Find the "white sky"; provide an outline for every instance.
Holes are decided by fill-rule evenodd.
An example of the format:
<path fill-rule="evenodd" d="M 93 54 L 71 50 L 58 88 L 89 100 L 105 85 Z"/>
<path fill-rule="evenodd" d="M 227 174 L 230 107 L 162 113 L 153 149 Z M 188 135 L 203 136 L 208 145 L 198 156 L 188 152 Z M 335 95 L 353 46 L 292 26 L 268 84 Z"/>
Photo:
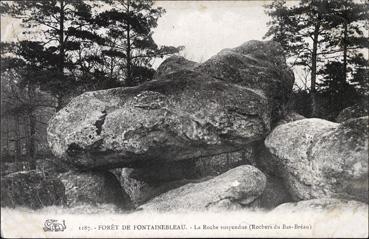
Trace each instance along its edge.
<path fill-rule="evenodd" d="M 188 59 L 200 62 L 204 61 L 224 48 L 230 48 L 238 46 L 246 41 L 254 39 L 261 40 L 267 30 L 266 25 L 268 18 L 264 12 L 263 4 L 269 1 L 157 1 L 155 4 L 166 9 L 166 13 L 158 20 L 158 26 L 154 31 L 154 40 L 159 45 L 185 46 L 185 50 L 181 53 Z M 19 21 L 6 17 L 1 17 L 1 41 L 8 41 L 22 39 L 21 30 L 19 26 Z M 154 65 L 159 65 L 159 61 Z"/>
<path fill-rule="evenodd" d="M 265 1 L 159 1 L 155 3 L 168 11 L 158 22 L 158 26 L 154 34 L 154 39 L 158 44 L 178 46 L 183 44 L 185 48 L 183 55 L 188 59 L 199 62 L 204 61 L 224 48 L 230 48 L 235 47 L 249 40 L 261 40 L 267 30 L 266 23 L 268 19 L 264 12 L 263 4 L 268 3 Z"/>

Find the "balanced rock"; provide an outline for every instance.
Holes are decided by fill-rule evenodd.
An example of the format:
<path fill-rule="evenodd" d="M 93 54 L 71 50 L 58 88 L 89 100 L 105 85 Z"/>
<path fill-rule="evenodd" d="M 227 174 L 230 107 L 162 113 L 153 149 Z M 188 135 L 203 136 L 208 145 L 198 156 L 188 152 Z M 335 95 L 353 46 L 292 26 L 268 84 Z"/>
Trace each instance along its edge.
<path fill-rule="evenodd" d="M 119 182 L 113 174 L 109 172 L 78 172 L 70 171 L 59 175 L 60 180 L 65 185 L 66 202 L 67 206 L 71 207 L 76 206 L 83 204 L 93 205 L 110 204 L 116 205 L 118 207 L 124 209 L 131 209 L 133 205 L 130 200 L 128 195 L 122 189 Z"/>
<path fill-rule="evenodd" d="M 65 205 L 65 189 L 62 182 L 56 178 L 46 177 L 40 172 L 34 171 L 21 171 L 9 174 L 1 178 L 1 207 L 11 207 L 13 208 L 17 206 L 28 207 L 34 209 L 38 209 L 46 206 L 57 205 Z"/>
<path fill-rule="evenodd" d="M 344 122 L 343 124 L 339 124 L 319 119 L 305 119 L 282 125 L 275 128 L 265 141 L 265 145 L 273 156 L 269 158 L 265 157 L 265 160 L 271 160 L 272 167 L 278 166 L 286 185 L 294 200 L 302 200 L 326 197 L 331 197 L 353 199 L 367 202 L 368 198 L 368 117 L 363 117 Z"/>
<path fill-rule="evenodd" d="M 261 195 L 265 187 L 266 179 L 263 173 L 255 167 L 248 165 L 244 165 L 232 169 L 212 179 L 198 183 L 191 183 L 167 192 L 156 197 L 140 207 L 139 209 L 143 209 L 145 211 L 157 211 L 161 212 L 170 211 L 196 211 L 213 210 L 234 209 L 238 209 L 251 203 Z"/>
<path fill-rule="evenodd" d="M 85 93 L 75 99 L 58 113 L 49 121 L 48 134 L 48 141 L 51 149 L 54 154 L 81 168 L 111 168 L 143 165 L 154 159 L 160 161 L 180 160 L 215 155 L 224 152 L 231 152 L 239 150 L 246 144 L 265 137 L 270 129 L 270 119 L 268 102 L 263 94 L 248 88 L 219 81 L 208 77 L 199 73 L 177 72 L 174 80 L 151 81 L 137 87 L 127 88 L 119 88 Z"/>
<path fill-rule="evenodd" d="M 233 68 L 220 76 L 208 69 L 217 69 L 220 63 L 238 68 L 237 64 L 226 57 L 216 57 L 217 64 L 212 65 L 212 60 L 198 66 L 181 58 L 169 58 L 158 72 L 157 80 L 145 83 L 137 87 L 119 88 L 85 93 L 74 99 L 49 121 L 48 140 L 52 152 L 57 156 L 78 167 L 86 169 L 97 168 L 142 167 L 151 161 L 165 162 L 211 156 L 240 150 L 249 143 L 262 139 L 269 133 L 273 113 L 283 101 L 276 100 L 287 97 L 287 93 L 292 89 L 293 75 L 285 65 L 285 60 L 277 43 L 252 41 L 232 50 L 232 54 L 239 54 L 244 61 L 242 65 L 242 83 L 236 82 L 236 76 L 226 75 L 233 74 Z M 183 68 L 178 67 L 183 63 Z"/>

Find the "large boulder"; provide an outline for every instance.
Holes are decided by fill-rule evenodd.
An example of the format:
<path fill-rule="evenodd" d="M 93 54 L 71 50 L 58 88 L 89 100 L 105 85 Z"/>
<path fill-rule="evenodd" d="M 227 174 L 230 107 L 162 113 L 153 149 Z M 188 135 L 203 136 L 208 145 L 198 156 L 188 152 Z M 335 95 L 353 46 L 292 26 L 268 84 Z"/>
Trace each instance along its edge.
<path fill-rule="evenodd" d="M 240 165 L 249 164 L 254 160 L 253 147 L 247 146 L 244 150 L 236 152 L 228 153 L 207 157 L 203 157 L 194 159 L 160 163 L 141 168 L 124 168 L 118 173 L 122 187 L 129 195 L 132 201 L 137 205 L 139 205 L 152 198 L 175 187 L 181 186 L 194 180 L 203 180 L 220 174 Z M 114 169 L 114 171 L 118 171 L 118 169 Z"/>
<path fill-rule="evenodd" d="M 287 65 L 283 49 L 280 44 L 272 41 L 259 41 L 253 40 L 247 42 L 240 46 L 232 49 L 225 49 L 221 51 L 216 55 L 197 67 L 196 70 L 200 71 L 227 82 L 238 84 L 247 87 L 265 92 L 272 105 L 272 112 L 273 120 L 276 121 L 281 117 L 284 112 L 284 105 L 292 92 L 292 88 L 294 81 L 294 75 L 292 71 Z"/>
<path fill-rule="evenodd" d="M 266 183 L 266 179 L 263 173 L 255 167 L 248 165 L 244 165 L 232 169 L 212 179 L 198 183 L 190 183 L 178 188 L 172 190 L 158 196 L 139 207 L 139 209 L 146 211 L 157 211 L 161 212 L 172 211 L 197 211 L 212 210 L 235 209 L 241 208 L 250 204 L 262 194 Z"/>
<path fill-rule="evenodd" d="M 11 207 L 13 208 L 17 206 L 28 207 L 34 209 L 38 209 L 46 206 L 57 205 L 65 205 L 65 189 L 62 182 L 56 178 L 46 177 L 40 172 L 34 171 L 22 171 L 9 174 L 1 178 L 1 207 Z"/>
<path fill-rule="evenodd" d="M 368 117 L 362 117 L 339 124 L 319 119 L 305 119 L 282 125 L 275 128 L 265 141 L 265 145 L 273 156 L 265 159 L 270 160 L 272 167 L 279 166 L 278 170 L 283 178 L 294 200 L 302 200 L 326 197 L 333 197 L 359 200 L 368 202 Z"/>
<path fill-rule="evenodd" d="M 48 134 L 48 141 L 51 149 L 55 155 L 81 168 L 101 168 L 134 167 L 143 166 L 152 160 L 163 161 L 169 161 L 195 158 L 240 150 L 247 144 L 265 137 L 270 130 L 270 115 L 269 104 L 263 93 L 244 87 L 220 81 L 196 72 L 180 71 L 173 74 L 173 79 L 148 82 L 140 86 L 128 88 L 119 88 L 85 93 L 75 99 L 59 112 L 49 121 Z"/>
<path fill-rule="evenodd" d="M 156 160 L 161 162 L 196 158 L 241 150 L 244 145 L 263 138 L 269 133 L 271 121 L 278 119 L 271 114 L 279 115 L 280 107 L 291 90 L 294 76 L 287 66 L 279 45 L 272 42 L 251 41 L 239 47 L 223 51 L 213 59 L 199 65 L 179 57 L 168 58 L 159 69 L 157 80 L 145 83 L 136 87 L 112 89 L 85 93 L 74 99 L 49 121 L 48 134 L 48 142 L 54 154 L 81 168 L 97 168 L 142 167 L 149 162 Z M 215 71 L 222 66 L 228 69 L 220 75 Z M 234 54 L 243 61 L 239 64 L 236 60 L 229 60 Z M 242 77 L 238 82 L 237 77 Z"/>
<path fill-rule="evenodd" d="M 342 110 L 338 115 L 336 119 L 336 122 L 342 123 L 343 122 L 350 119 L 362 117 L 367 116 L 369 115 L 369 107 L 367 103 L 365 104 L 357 104 L 350 107 L 348 107 Z"/>
<path fill-rule="evenodd" d="M 80 172 L 68 171 L 70 172 L 63 173 L 59 175 L 59 178 L 65 187 L 66 201 L 66 205 L 70 207 L 79 206 L 77 205 L 85 204 L 97 206 L 103 204 L 111 204 L 115 205 L 120 208 L 125 209 L 131 209 L 133 205 L 132 204 L 128 196 L 121 187 L 119 182 L 113 174 L 109 172 Z"/>

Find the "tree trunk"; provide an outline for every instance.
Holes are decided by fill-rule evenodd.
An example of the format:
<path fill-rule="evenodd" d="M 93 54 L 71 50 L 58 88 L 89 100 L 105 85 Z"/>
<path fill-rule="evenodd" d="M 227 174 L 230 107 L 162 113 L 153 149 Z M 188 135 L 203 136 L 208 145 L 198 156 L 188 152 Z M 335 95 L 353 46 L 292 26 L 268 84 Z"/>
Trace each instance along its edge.
<path fill-rule="evenodd" d="M 347 50 L 347 42 L 348 28 L 347 23 L 345 18 L 344 29 L 343 46 L 343 70 L 344 78 L 344 82 L 347 82 Z"/>
<path fill-rule="evenodd" d="M 127 23 L 127 39 L 126 37 L 127 42 L 126 55 L 126 85 L 128 86 L 132 86 L 131 70 L 131 49 L 130 28 L 130 24 L 128 20 Z M 128 0 L 127 3 L 127 10 L 126 12 L 129 17 L 130 15 L 130 0 Z"/>
<path fill-rule="evenodd" d="M 311 97 L 311 117 L 315 117 L 317 115 L 317 111 L 316 92 L 316 86 L 317 66 L 317 58 L 318 40 L 319 34 L 320 24 L 319 24 L 315 26 L 315 28 L 313 38 L 313 44 L 312 57 L 311 76 L 311 87 L 310 91 Z"/>
<path fill-rule="evenodd" d="M 19 160 L 20 162 L 21 154 L 21 140 L 20 123 L 20 119 L 18 115 L 16 115 L 15 126 L 15 137 L 14 141 L 15 143 L 15 162 L 16 164 Z"/>
<path fill-rule="evenodd" d="M 64 20 L 65 16 L 64 9 L 64 0 L 60 0 L 60 12 L 59 31 L 59 47 L 60 51 L 59 60 L 59 67 L 58 65 L 60 76 L 63 77 L 64 75 L 64 71 L 65 57 L 65 53 L 64 34 Z"/>
<path fill-rule="evenodd" d="M 28 149 L 30 168 L 31 170 L 36 169 L 36 155 L 35 144 L 36 126 L 36 121 L 35 117 L 31 112 L 29 115 L 29 130 L 30 134 L 29 135 Z"/>
<path fill-rule="evenodd" d="M 5 118 L 6 126 L 5 124 L 6 130 L 6 146 L 5 153 L 8 158 L 9 154 L 9 116 L 6 116 Z"/>
<path fill-rule="evenodd" d="M 57 101 L 57 103 L 56 108 L 55 106 L 56 112 L 57 112 L 61 110 L 63 105 L 63 97 L 59 95 L 59 96 L 56 97 Z"/>

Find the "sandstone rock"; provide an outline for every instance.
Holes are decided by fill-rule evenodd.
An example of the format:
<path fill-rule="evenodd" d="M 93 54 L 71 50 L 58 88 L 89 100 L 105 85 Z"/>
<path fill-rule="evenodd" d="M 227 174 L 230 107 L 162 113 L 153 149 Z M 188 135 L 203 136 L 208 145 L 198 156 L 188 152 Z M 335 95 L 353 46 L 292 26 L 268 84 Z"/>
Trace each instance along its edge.
<path fill-rule="evenodd" d="M 301 214 L 301 212 L 311 210 L 308 212 L 315 211 L 319 211 L 328 210 L 337 212 L 343 210 L 347 210 L 355 212 L 362 211 L 368 213 L 368 204 L 357 201 L 351 200 L 340 199 L 332 198 L 321 198 L 319 199 L 314 199 L 296 202 L 297 203 L 285 203 L 275 208 L 271 213 L 282 214 L 287 212 L 292 213 L 297 213 Z"/>
<path fill-rule="evenodd" d="M 249 165 L 243 165 L 228 171 L 210 180 L 194 184 L 190 183 L 162 194 L 143 205 L 138 209 L 142 209 L 145 211 L 157 211 L 161 212 L 170 211 L 196 211 L 211 210 L 234 209 L 241 208 L 251 203 L 262 194 L 266 183 L 266 179 L 262 172 L 254 167 Z"/>
<path fill-rule="evenodd" d="M 254 160 L 253 149 L 252 147 L 245 147 L 245 149 L 241 151 L 230 153 L 226 153 L 209 157 L 203 157 L 195 159 L 161 163 L 134 169 L 125 168 L 121 170 L 120 181 L 123 188 L 129 195 L 132 201 L 137 205 L 139 205 L 148 200 L 160 194 L 169 190 L 197 180 L 209 179 L 209 177 L 216 176 L 242 164 L 248 164 Z"/>
<path fill-rule="evenodd" d="M 81 204 L 89 204 L 93 205 L 106 204 L 113 204 L 121 208 L 128 209 L 132 208 L 132 204 L 127 194 L 124 192 L 115 176 L 109 172 L 78 172 L 71 171 L 59 175 L 60 180 L 61 180 L 65 187 L 66 201 L 67 206 L 71 207 L 80 205 Z"/>
<path fill-rule="evenodd" d="M 254 163 L 253 165 L 259 169 L 264 173 L 268 175 L 270 175 L 274 177 L 281 177 L 281 173 L 278 161 L 272 159 L 273 156 L 265 146 L 264 141 L 253 142 L 253 148 L 255 152 Z M 305 119 L 306 118 L 297 113 L 293 112 L 287 112 L 289 113 L 285 114 L 281 120 L 277 122 L 275 127 L 284 124 L 303 119 Z"/>
<path fill-rule="evenodd" d="M 343 109 L 339 114 L 336 119 L 337 120 L 335 121 L 340 123 L 350 119 L 362 117 L 367 116 L 369 115 L 368 105 L 362 104 L 356 104 L 356 105 Z"/>
<path fill-rule="evenodd" d="M 28 207 L 34 209 L 38 209 L 46 206 L 57 205 L 64 205 L 65 201 L 65 190 L 61 181 L 55 178 L 45 177 L 40 172 L 32 171 L 21 171 L 19 172 L 11 173 L 1 178 L 1 207 L 13 207 L 19 206 Z"/>
<path fill-rule="evenodd" d="M 264 137 L 270 131 L 270 112 L 267 100 L 261 92 L 241 86 L 226 83 L 196 72 L 182 71 L 171 74 L 172 79 L 148 82 L 137 87 L 112 89 L 85 93 L 75 99 L 66 107 L 61 110 L 49 121 L 48 134 L 48 140 L 50 147 L 55 155 L 81 168 L 96 168 L 141 167 L 154 160 L 162 162 L 195 158 L 240 150 L 244 145 Z"/>
<path fill-rule="evenodd" d="M 273 156 L 269 158 L 273 165 L 278 165 L 283 178 L 294 200 L 301 200 L 326 197 L 331 197 L 360 200 L 366 202 L 368 199 L 368 142 L 367 138 L 368 130 L 368 116 L 356 119 L 347 121 L 343 124 L 339 124 L 319 119 L 305 119 L 282 125 L 275 128 L 265 141 L 265 145 Z"/>
<path fill-rule="evenodd" d="M 261 90 L 266 93 L 272 106 L 272 118 L 276 121 L 280 118 L 283 110 L 282 106 L 286 103 L 291 92 L 294 81 L 294 77 L 293 73 L 286 64 L 286 60 L 282 48 L 278 43 L 271 41 L 257 41 L 249 41 L 238 47 L 231 49 L 224 49 L 216 55 L 197 67 L 196 70 L 200 71 L 227 82 L 234 83 L 254 89 Z"/>
<path fill-rule="evenodd" d="M 165 61 L 163 61 L 160 65 L 157 70 L 154 76 L 154 79 L 159 79 L 165 76 L 166 75 L 171 74 L 177 71 L 180 71 L 185 69 L 189 70 L 193 70 L 198 64 L 198 63 L 188 60 L 181 56 L 177 56 L 176 55 L 168 57 Z"/>

